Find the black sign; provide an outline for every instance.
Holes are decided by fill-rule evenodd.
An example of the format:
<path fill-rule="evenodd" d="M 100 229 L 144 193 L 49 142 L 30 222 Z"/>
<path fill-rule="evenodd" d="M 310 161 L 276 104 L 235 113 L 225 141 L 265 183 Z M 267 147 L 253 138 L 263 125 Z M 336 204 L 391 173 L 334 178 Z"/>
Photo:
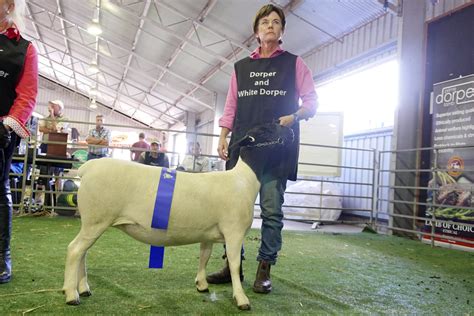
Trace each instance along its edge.
<path fill-rule="evenodd" d="M 430 232 L 433 225 L 437 234 L 452 236 L 474 241 L 474 227 L 468 224 L 474 224 L 474 202 L 473 198 L 474 180 L 474 75 L 460 78 L 439 83 L 434 85 L 432 101 L 433 118 L 432 135 L 432 146 L 436 148 L 435 160 L 436 166 L 430 185 L 434 190 L 430 191 L 429 198 L 433 206 L 428 209 L 425 230 Z M 474 248 L 473 244 L 438 239 L 438 241 Z M 453 223 L 440 222 L 436 220 L 453 221 Z M 432 220 L 434 214 L 435 220 Z"/>

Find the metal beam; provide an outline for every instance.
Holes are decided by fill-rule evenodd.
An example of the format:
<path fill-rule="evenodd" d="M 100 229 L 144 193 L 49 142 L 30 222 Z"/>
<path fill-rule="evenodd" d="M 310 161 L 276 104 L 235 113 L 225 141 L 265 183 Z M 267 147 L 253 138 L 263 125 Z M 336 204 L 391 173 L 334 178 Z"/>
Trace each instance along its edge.
<path fill-rule="evenodd" d="M 301 16 L 294 12 L 294 10 L 304 2 L 304 0 L 291 0 L 283 9 L 286 15 L 291 14 L 307 24 L 319 31 L 340 42 L 342 42 L 342 40 L 337 38 L 337 37 L 307 20 Z M 276 5 L 280 5 L 274 0 L 271 0 L 272 3 Z"/>
<path fill-rule="evenodd" d="M 200 84 L 204 84 L 208 81 L 232 59 L 230 58 L 235 58 L 235 56 L 244 50 L 243 47 L 249 47 L 253 41 L 257 40 L 256 39 L 254 34 L 251 34 L 235 51 L 233 50 L 230 54 L 226 56 L 227 62 L 221 62 L 211 68 L 199 81 Z M 283 9 L 285 13 L 290 12 L 288 11 L 293 10 L 302 3 L 302 0 L 291 0 Z M 188 95 L 193 94 L 197 89 L 192 89 L 186 93 Z M 175 102 L 181 102 L 181 97 L 180 96 Z"/>
<path fill-rule="evenodd" d="M 176 122 L 180 122 L 180 120 L 165 113 L 151 106 L 152 105 L 145 104 L 145 106 L 149 107 L 151 110 L 157 112 L 157 113 L 162 115 L 159 116 L 161 117 L 164 115 L 169 119 Z M 68 56 L 72 59 L 70 60 L 75 60 L 76 58 L 66 52 L 62 51 L 56 47 L 50 45 L 52 44 L 44 44 L 42 45 L 47 45 L 59 52 Z M 49 56 L 44 56 L 46 60 L 50 63 L 52 68 L 55 68 L 52 66 L 52 62 L 57 63 L 55 64 L 61 65 L 60 63 L 50 59 Z M 82 81 L 78 78 L 75 80 L 77 80 L 85 85 L 88 85 L 88 82 Z M 132 84 L 129 84 L 133 87 L 138 90 L 141 90 L 144 94 L 144 91 L 140 89 L 142 88 L 137 87 Z M 117 81 L 121 78 L 115 77 L 111 74 L 106 74 L 109 76 L 117 80 Z M 165 102 L 167 101 L 160 99 L 160 97 L 154 96 L 152 96 Z M 61 82 L 57 77 L 56 75 L 55 78 L 57 82 Z M 129 95 L 125 96 L 133 99 L 133 97 Z M 88 77 L 87 74 L 81 74 L 85 77 Z M 111 97 L 115 97 L 112 95 L 106 94 Z M 62 72 L 58 70 L 57 70 L 54 70 L 60 73 Z M 130 105 L 130 107 L 135 108 L 135 106 Z M 38 41 L 41 39 L 34 39 Z M 164 123 L 168 124 L 167 122 L 163 121 Z M 105 94 L 107 93 L 103 92 L 101 93 Z M 140 100 L 134 100 L 138 102 Z M 147 126 L 148 124 L 143 123 Z M 169 101 L 166 103 L 170 103 Z M 66 75 L 68 74 L 63 74 Z"/>
<path fill-rule="evenodd" d="M 214 108 L 206 103 L 205 103 L 200 100 L 193 97 L 188 96 L 185 92 L 180 91 L 167 85 L 160 83 L 160 85 L 165 87 L 169 90 L 193 102 L 201 105 L 207 108 Z M 109 61 L 115 64 L 119 67 L 123 66 L 122 62 L 118 60 L 113 59 L 113 57 L 107 55 L 99 51 L 98 56 L 105 58 L 109 58 Z M 48 26 L 43 24 L 36 20 L 29 18 L 31 20 L 37 25 L 50 29 L 50 32 L 54 33 L 61 36 L 65 36 L 63 34 L 56 31 L 52 29 Z M 86 49 L 91 50 L 94 54 L 96 51 L 95 49 L 91 49 L 86 43 L 75 40 L 70 38 L 69 40 L 73 43 L 80 45 Z M 151 80 L 156 79 L 145 72 L 140 72 L 140 75 L 147 78 Z M 84 29 L 64 19 L 65 21 L 78 29 L 78 31 L 85 31 Z M 100 39 L 117 47 L 123 49 L 116 44 L 110 42 L 101 38 Z M 131 54 L 135 57 L 140 57 L 135 54 L 137 53 L 131 52 L 126 51 Z M 51 11 L 44 10 L 44 11 L 51 15 Z M 63 19 L 62 16 L 58 18 Z M 28 2 L 32 4 L 32 1 Z M 154 64 L 158 67 L 159 65 Z M 137 71 L 135 70 L 132 68 L 133 71 Z M 40 38 L 39 40 L 43 42 Z M 189 82 L 188 80 L 185 82 Z M 152 95 L 156 97 L 156 95 Z"/>
<path fill-rule="evenodd" d="M 171 55 L 168 61 L 165 66 L 166 69 L 169 69 L 173 64 L 176 59 L 180 53 L 186 45 L 187 41 L 182 41 Z M 209 0 L 199 15 L 197 19 L 202 22 L 203 22 L 209 13 L 218 1 L 214 0 Z M 161 81 L 164 76 L 167 72 L 167 70 L 162 71 L 150 89 L 152 92 Z M 191 27 L 185 36 L 188 40 L 197 30 L 197 28 Z M 168 111 L 170 107 L 167 107 L 166 112 Z"/>
<path fill-rule="evenodd" d="M 142 122 L 137 120 L 133 120 L 127 115 L 126 114 L 119 111 L 114 112 L 119 114 L 128 120 L 135 124 L 141 124 L 145 127 L 150 127 L 150 126 Z M 60 88 L 71 89 L 68 87 L 64 86 L 64 85 L 53 80 L 53 79 L 43 75 L 40 75 L 40 78 L 42 78 L 47 81 L 51 84 L 56 85 L 62 87 Z M 83 107 L 75 106 L 68 106 L 68 108 L 75 110 L 84 110 L 84 108 Z M 73 90 L 74 93 L 76 93 L 85 98 L 89 97 L 81 93 L 79 93 Z M 100 105 L 107 108 L 109 107 L 106 104 L 99 102 Z M 164 125 L 168 126 L 169 124 L 165 122 L 161 121 Z M 155 129 L 159 129 L 161 128 L 157 128 Z"/>
<path fill-rule="evenodd" d="M 29 16 L 31 16 L 30 20 L 31 20 L 34 29 L 36 34 L 42 44 L 44 42 L 43 39 L 42 35 L 38 28 L 36 24 L 36 20 L 33 17 L 31 9 L 29 4 L 27 1 L 26 6 L 26 10 Z M 52 69 L 56 80 L 58 81 L 58 79 L 55 73 L 55 71 L 50 60 L 49 61 L 49 57 L 48 60 L 50 64 L 50 68 Z M 47 53 L 47 49 L 46 49 L 45 45 L 41 45 L 43 46 L 43 50 Z M 39 51 L 38 54 L 40 53 Z"/>
<path fill-rule="evenodd" d="M 140 55 L 135 52 L 130 53 L 129 49 L 124 48 L 123 45 L 117 44 L 113 42 L 102 37 L 99 37 L 101 41 L 105 43 L 106 45 L 111 46 L 121 51 L 124 51 L 124 55 L 132 54 L 137 60 L 141 60 L 162 70 L 167 70 L 169 73 L 187 84 L 190 84 L 199 88 L 209 93 L 215 92 L 193 81 L 170 70 L 165 68 L 154 61 L 148 59 Z M 63 17 L 57 17 L 79 30 L 86 32 L 86 29 L 68 20 Z M 29 3 L 34 5 L 42 9 L 42 12 L 46 12 L 50 15 L 54 15 L 54 12 L 44 8 L 39 4 L 32 0 L 29 1 Z M 129 20 L 124 19 L 118 16 L 114 15 L 116 18 L 121 20 L 125 23 L 129 22 Z M 157 23 L 152 20 L 148 18 L 144 18 L 144 20 L 156 25 Z M 152 37 L 157 38 L 155 34 L 152 34 L 142 29 L 142 32 L 146 33 Z M 124 14 L 130 15 L 131 13 L 127 11 L 122 10 Z M 178 94 L 184 94 L 183 92 Z M 193 100 L 199 103 L 199 101 Z M 48 27 L 43 25 L 41 26 Z M 142 74 L 146 75 L 145 73 Z M 205 106 L 204 104 L 201 105 Z"/>
<path fill-rule="evenodd" d="M 403 1 L 399 0 L 393 0 L 396 1 L 396 4 L 393 3 L 389 0 L 376 0 L 385 7 L 384 8 L 384 9 L 393 14 L 400 17 L 402 16 L 402 5 Z"/>
<path fill-rule="evenodd" d="M 69 44 L 67 30 L 64 24 L 64 20 L 60 20 L 62 30 L 64 37 L 64 41 L 67 52 L 71 53 L 70 45 Z M 57 14 L 58 16 L 62 16 L 61 1 L 62 0 L 56 0 L 57 6 Z M 78 89 L 75 77 L 75 72 L 74 65 L 70 65 L 72 66 L 74 82 L 76 90 L 78 90 Z"/>
<path fill-rule="evenodd" d="M 118 101 L 120 97 L 119 93 L 120 93 L 123 87 L 124 81 L 127 75 L 133 58 L 133 54 L 129 54 L 126 65 L 121 78 L 120 81 L 117 91 L 117 96 L 112 105 L 112 112 L 115 108 L 116 102 Z M 142 17 L 140 20 L 139 26 L 135 34 L 135 36 L 132 45 L 131 52 L 134 52 L 135 50 L 141 34 L 144 23 L 144 21 Z M 146 2 L 141 16 L 145 18 L 148 14 L 151 3 L 151 0 L 147 0 Z M 131 116 L 132 120 L 133 119 L 135 114 L 139 108 L 139 106 Z"/>
<path fill-rule="evenodd" d="M 201 45 L 200 44 L 185 38 L 185 37 L 178 34 L 170 28 L 163 25 L 154 20 L 149 18 L 145 18 L 145 20 L 167 34 L 178 39 L 182 41 L 186 41 L 188 45 L 192 46 L 200 50 L 213 57 L 222 61 L 226 61 L 225 57 L 224 57 Z M 122 9 L 120 12 L 126 15 L 137 17 L 129 10 L 125 10 L 122 6 L 117 6 Z M 125 23 L 129 22 L 129 19 L 123 18 L 120 16 L 114 14 L 114 17 L 121 20 Z M 155 34 L 146 32 L 151 36 L 160 39 Z M 110 13 L 113 14 L 113 12 Z"/>
<path fill-rule="evenodd" d="M 196 25 L 210 33 L 222 38 L 223 40 L 227 41 L 232 45 L 240 48 L 244 50 L 248 50 L 249 54 L 251 52 L 248 48 L 237 41 L 229 38 L 225 35 L 203 24 L 204 20 L 208 13 L 209 12 L 205 13 L 205 11 L 210 11 L 215 5 L 218 1 L 208 1 L 208 2 L 198 17 L 193 19 L 188 17 L 172 6 L 162 0 L 156 0 L 157 3 L 171 11 L 176 14 L 189 19 Z"/>

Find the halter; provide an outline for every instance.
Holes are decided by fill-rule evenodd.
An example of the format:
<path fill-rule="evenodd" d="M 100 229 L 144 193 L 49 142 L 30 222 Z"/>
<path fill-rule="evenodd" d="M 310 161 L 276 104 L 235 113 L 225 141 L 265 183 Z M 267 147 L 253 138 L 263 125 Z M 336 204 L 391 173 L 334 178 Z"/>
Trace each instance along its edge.
<path fill-rule="evenodd" d="M 253 144 L 246 145 L 242 147 L 264 147 L 277 144 L 283 144 L 283 140 L 281 137 L 277 139 L 277 140 L 260 143 L 252 145 Z M 252 141 L 253 142 L 255 141 L 254 137 L 250 136 L 249 137 Z"/>
<path fill-rule="evenodd" d="M 245 139 L 245 138 L 249 138 L 250 139 L 252 143 L 255 142 L 255 137 L 249 135 L 245 135 L 245 136 L 238 140 L 233 143 L 229 148 L 229 150 L 233 150 L 233 148 L 238 147 L 264 147 L 278 144 L 279 145 L 283 145 L 285 140 L 281 137 L 277 138 L 276 140 L 255 144 L 249 144 L 241 146 L 239 145 L 241 141 Z M 294 139 L 294 133 L 292 129 L 290 127 L 291 134 L 293 139 Z"/>

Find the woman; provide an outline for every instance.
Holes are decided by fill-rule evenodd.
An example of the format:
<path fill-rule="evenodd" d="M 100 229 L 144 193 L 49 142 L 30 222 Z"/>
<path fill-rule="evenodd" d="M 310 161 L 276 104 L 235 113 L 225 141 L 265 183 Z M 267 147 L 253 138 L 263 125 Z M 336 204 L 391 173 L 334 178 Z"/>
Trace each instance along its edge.
<path fill-rule="evenodd" d="M 0 47 L 1 51 L 0 56 L 0 115 L 1 119 L 0 126 L 0 284 L 9 282 L 11 278 L 11 268 L 10 245 L 12 210 L 11 194 L 8 175 L 14 149 L 19 144 L 20 138 L 29 137 L 29 132 L 25 126 L 25 124 L 31 115 L 36 102 L 38 83 L 38 60 L 36 51 L 33 45 L 21 36 L 19 28 L 22 24 L 21 14 L 25 6 L 25 0 L 0 0 Z"/>
<path fill-rule="evenodd" d="M 177 170 L 180 170 L 190 172 L 210 172 L 210 162 L 208 157 L 202 156 L 200 144 L 199 142 L 188 142 L 188 151 L 184 158 L 182 163 L 178 166 Z"/>
<path fill-rule="evenodd" d="M 227 135 L 232 131 L 231 144 L 243 136 L 250 128 L 266 122 L 277 121 L 282 125 L 292 127 L 295 133 L 295 142 L 291 148 L 286 149 L 274 157 L 268 157 L 272 162 L 272 167 L 265 170 L 260 191 L 260 202 L 262 223 L 261 232 L 261 243 L 257 259 L 259 264 L 253 290 L 257 293 L 269 293 L 272 289 L 270 278 L 270 266 L 275 264 L 282 243 L 281 236 L 283 214 L 282 207 L 287 180 L 296 180 L 299 142 L 299 120 L 311 118 L 316 113 L 317 99 L 311 72 L 301 58 L 283 50 L 280 46 L 286 23 L 284 12 L 276 6 L 270 4 L 262 7 L 256 14 L 253 25 L 253 31 L 260 46 L 247 57 L 237 62 L 234 67 L 223 115 L 219 122 L 221 132 L 217 151 L 220 157 L 227 161 L 226 168 L 233 169 L 238 159 L 239 147 L 228 153 Z M 207 277 L 208 283 L 222 283 L 231 282 L 228 264 L 222 270 Z M 300 98 L 302 102 L 301 106 L 297 105 Z"/>

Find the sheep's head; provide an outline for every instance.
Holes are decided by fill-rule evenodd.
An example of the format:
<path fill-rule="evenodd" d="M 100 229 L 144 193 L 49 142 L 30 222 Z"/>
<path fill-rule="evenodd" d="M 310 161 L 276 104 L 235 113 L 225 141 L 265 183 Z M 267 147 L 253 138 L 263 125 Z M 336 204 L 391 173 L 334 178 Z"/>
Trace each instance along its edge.
<path fill-rule="evenodd" d="M 268 124 L 260 125 L 249 130 L 244 137 L 234 143 L 232 146 L 238 146 L 240 149 L 240 157 L 253 171 L 259 180 L 265 169 L 274 167 L 279 164 L 280 161 L 285 158 L 286 153 L 284 148 L 293 144 L 295 136 L 292 129 L 276 123 L 270 123 Z"/>
<path fill-rule="evenodd" d="M 249 130 L 243 138 L 236 142 L 240 147 L 248 147 L 287 146 L 293 143 L 294 139 L 294 133 L 292 129 L 288 127 L 283 126 L 277 123 L 267 123 L 269 124 L 260 125 Z"/>

